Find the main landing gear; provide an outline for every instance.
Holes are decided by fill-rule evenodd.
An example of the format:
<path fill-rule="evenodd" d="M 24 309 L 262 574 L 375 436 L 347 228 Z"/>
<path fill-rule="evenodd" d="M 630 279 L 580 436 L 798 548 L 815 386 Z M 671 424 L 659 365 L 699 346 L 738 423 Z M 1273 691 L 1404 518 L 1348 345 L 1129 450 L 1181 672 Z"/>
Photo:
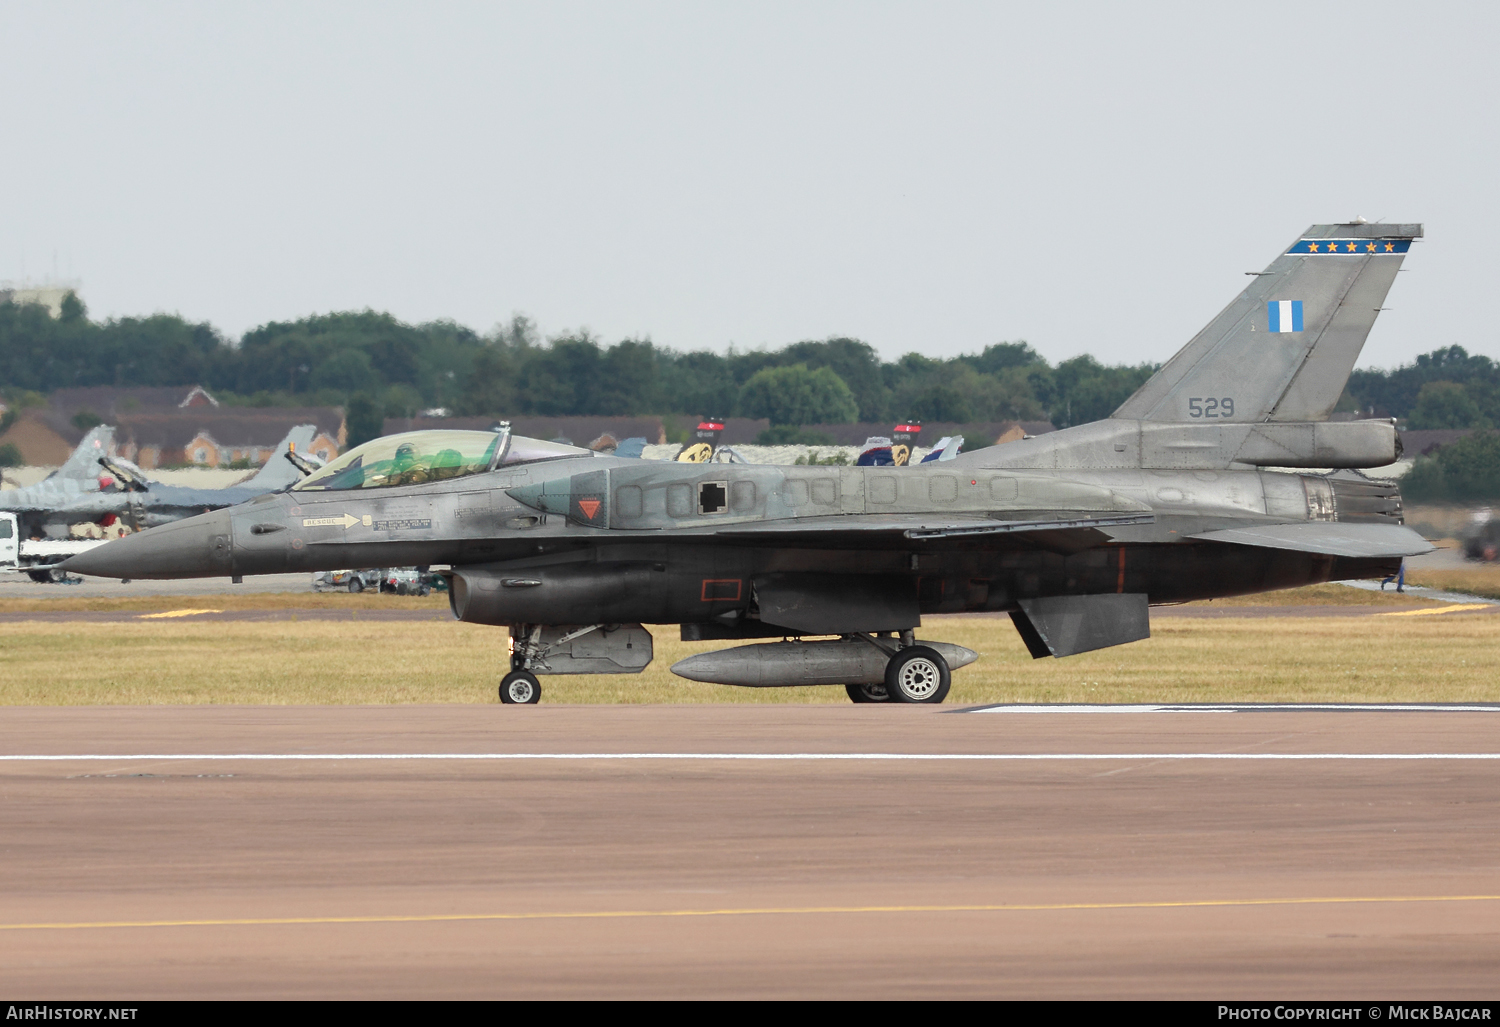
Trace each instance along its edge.
<path fill-rule="evenodd" d="M 847 684 L 845 688 L 850 700 L 856 703 L 878 703 L 887 702 L 939 704 L 945 699 L 951 687 L 951 669 L 942 655 L 931 647 L 913 644 L 913 634 L 908 631 L 900 636 L 904 647 L 891 651 L 888 647 L 892 640 L 877 641 L 868 635 L 864 638 L 892 655 L 886 665 L 883 683 Z"/>
<path fill-rule="evenodd" d="M 946 661 L 937 651 L 929 647 L 912 645 L 900 650 L 889 660 L 885 675 L 885 690 L 893 701 L 907 703 L 941 703 L 951 688 L 951 671 Z"/>

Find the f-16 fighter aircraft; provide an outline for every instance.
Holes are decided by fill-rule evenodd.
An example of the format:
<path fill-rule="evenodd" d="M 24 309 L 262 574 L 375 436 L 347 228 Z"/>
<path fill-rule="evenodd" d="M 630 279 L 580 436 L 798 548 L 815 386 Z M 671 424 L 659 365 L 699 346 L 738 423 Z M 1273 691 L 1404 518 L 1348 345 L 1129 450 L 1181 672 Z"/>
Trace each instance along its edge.
<path fill-rule="evenodd" d="M 1403 524 L 1399 489 L 1351 470 L 1394 463 L 1398 440 L 1391 421 L 1327 422 L 1402 260 L 1422 226 L 1360 223 L 1311 226 L 1109 419 L 906 468 L 695 464 L 620 459 L 498 432 L 428 431 L 380 438 L 352 450 L 282 493 L 105 544 L 66 563 L 69 571 L 112 577 L 172 578 L 384 565 L 448 564 L 452 610 L 462 621 L 510 627 L 511 651 L 499 695 L 507 703 L 536 702 L 542 674 L 639 671 L 652 660 L 652 640 L 642 623 L 677 624 L 688 640 L 797 639 L 697 655 L 672 668 L 695 680 L 754 686 L 843 684 L 854 701 L 937 702 L 949 692 L 951 670 L 975 654 L 915 637 L 923 614 L 1007 610 L 1033 657 L 1061 657 L 1147 638 L 1150 606 L 1386 574 L 1431 546 Z"/>

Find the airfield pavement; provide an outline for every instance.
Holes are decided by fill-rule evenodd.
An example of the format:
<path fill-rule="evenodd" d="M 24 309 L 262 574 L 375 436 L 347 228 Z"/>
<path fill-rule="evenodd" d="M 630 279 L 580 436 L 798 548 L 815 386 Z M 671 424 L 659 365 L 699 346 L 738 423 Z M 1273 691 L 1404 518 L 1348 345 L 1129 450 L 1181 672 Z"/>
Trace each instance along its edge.
<path fill-rule="evenodd" d="M 9 992 L 31 998 L 900 997 L 1493 998 L 1500 953 L 1500 758 L 1500 710 L 1220 710 L 1216 712 L 971 712 L 944 706 L 485 706 L 0 708 L 0 964 Z"/>

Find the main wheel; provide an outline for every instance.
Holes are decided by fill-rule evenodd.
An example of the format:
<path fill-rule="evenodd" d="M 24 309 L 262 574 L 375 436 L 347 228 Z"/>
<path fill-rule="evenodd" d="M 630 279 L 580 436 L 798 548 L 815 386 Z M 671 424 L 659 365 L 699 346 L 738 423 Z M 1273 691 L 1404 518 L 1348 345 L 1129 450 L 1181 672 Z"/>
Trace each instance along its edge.
<path fill-rule="evenodd" d="M 535 704 L 539 702 L 541 690 L 537 677 L 526 670 L 513 670 L 502 678 L 499 688 L 499 696 L 502 703 L 509 704 Z"/>
<path fill-rule="evenodd" d="M 893 701 L 907 703 L 941 703 L 948 693 L 951 685 L 951 671 L 943 657 L 934 649 L 924 646 L 910 646 L 898 651 L 888 662 L 885 677 L 885 687 Z"/>
<path fill-rule="evenodd" d="M 347 590 L 351 593 L 357 593 L 362 592 L 364 587 L 360 578 L 356 575 L 352 575 L 348 580 L 347 585 Z"/>
<path fill-rule="evenodd" d="M 891 701 L 891 695 L 884 684 L 845 684 L 846 692 L 853 703 L 883 703 Z"/>

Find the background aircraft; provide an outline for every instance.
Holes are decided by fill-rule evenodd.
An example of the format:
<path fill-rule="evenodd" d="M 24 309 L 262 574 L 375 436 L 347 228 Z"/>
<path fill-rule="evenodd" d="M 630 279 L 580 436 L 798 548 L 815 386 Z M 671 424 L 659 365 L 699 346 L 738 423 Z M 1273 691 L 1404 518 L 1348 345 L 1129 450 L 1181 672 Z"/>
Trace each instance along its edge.
<path fill-rule="evenodd" d="M 672 668 L 697 680 L 746 685 L 844 684 L 854 701 L 941 702 L 953 667 L 973 655 L 916 639 L 922 614 L 1006 610 L 1034 657 L 1065 656 L 1148 637 L 1149 606 L 1386 574 L 1430 545 L 1402 524 L 1398 487 L 1353 471 L 1395 462 L 1398 441 L 1392 421 L 1327 421 L 1419 226 L 1357 223 L 1312 226 L 1108 419 L 965 454 L 948 446 L 938 460 L 904 468 L 703 464 L 622 459 L 496 432 L 431 431 L 384 437 L 353 449 L 285 492 L 106 544 L 67 561 L 66 570 L 112 577 L 172 578 L 384 565 L 448 564 L 452 610 L 462 621 L 509 626 L 513 652 L 499 691 L 504 702 L 536 702 L 541 674 L 639 671 L 653 656 L 647 623 L 680 624 L 684 639 L 813 638 L 703 654 Z"/>
<path fill-rule="evenodd" d="M 225 488 L 199 488 L 169 485 L 149 479 L 140 468 L 125 460 L 107 456 L 114 429 L 102 424 L 89 432 L 64 465 L 46 479 L 31 486 L 0 492 L 0 509 L 16 513 L 23 537 L 67 538 L 72 525 L 88 522 L 109 526 L 118 521 L 137 531 L 208 511 L 241 503 L 265 493 L 283 489 L 300 478 L 303 472 L 283 457 L 293 446 L 305 451 L 315 435 L 314 425 L 293 427 L 264 466 L 245 482 Z"/>
<path fill-rule="evenodd" d="M 23 537 L 67 538 L 71 524 L 80 522 L 78 518 L 69 521 L 61 512 L 82 497 L 105 487 L 114 480 L 97 462 L 102 457 L 107 456 L 114 437 L 114 427 L 100 424 L 87 433 L 65 463 L 46 478 L 34 484 L 0 492 L 0 510 L 16 513 Z"/>

